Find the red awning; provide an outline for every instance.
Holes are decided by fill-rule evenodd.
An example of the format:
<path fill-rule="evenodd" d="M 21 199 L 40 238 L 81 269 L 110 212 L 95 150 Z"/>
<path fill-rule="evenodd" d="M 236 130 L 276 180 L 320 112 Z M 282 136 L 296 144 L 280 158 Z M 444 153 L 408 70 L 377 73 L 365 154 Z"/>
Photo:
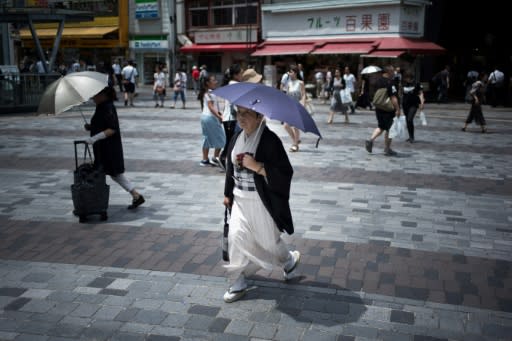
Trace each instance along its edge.
<path fill-rule="evenodd" d="M 251 56 L 263 56 L 282 55 L 305 54 L 309 54 L 314 48 L 314 42 L 300 42 L 278 41 L 273 41 L 271 42 L 265 42 L 259 45 L 256 51 L 251 54 Z"/>
<path fill-rule="evenodd" d="M 393 50 L 398 51 L 407 52 L 411 54 L 437 54 L 446 52 L 444 48 L 432 42 L 427 41 L 420 39 L 401 37 L 391 37 L 387 38 L 382 38 L 376 41 L 377 45 L 376 51 L 384 50 L 389 51 Z"/>
<path fill-rule="evenodd" d="M 303 54 L 358 54 L 367 57 L 395 58 L 405 53 L 414 54 L 437 54 L 446 52 L 444 48 L 432 42 L 414 38 L 398 37 L 388 37 L 384 38 L 356 38 L 334 39 L 301 40 L 293 41 L 266 41 L 259 45 L 251 55 L 256 56 L 290 55 Z"/>
<path fill-rule="evenodd" d="M 313 50 L 312 54 L 365 54 L 369 52 L 374 49 L 374 41 L 368 41 L 364 42 L 360 41 L 348 41 L 335 41 L 316 44 L 316 48 Z"/>
<path fill-rule="evenodd" d="M 405 53 L 405 51 L 397 50 L 392 51 L 386 50 L 375 50 L 368 54 L 361 55 L 361 57 L 365 57 L 382 58 L 397 58 L 404 53 Z"/>
<path fill-rule="evenodd" d="M 248 50 L 253 50 L 257 45 L 253 43 L 248 44 L 246 43 L 240 43 L 238 44 L 197 44 L 187 45 L 180 48 L 180 52 L 185 53 L 213 52 L 228 52 L 226 51 L 235 52 L 244 52 Z"/>

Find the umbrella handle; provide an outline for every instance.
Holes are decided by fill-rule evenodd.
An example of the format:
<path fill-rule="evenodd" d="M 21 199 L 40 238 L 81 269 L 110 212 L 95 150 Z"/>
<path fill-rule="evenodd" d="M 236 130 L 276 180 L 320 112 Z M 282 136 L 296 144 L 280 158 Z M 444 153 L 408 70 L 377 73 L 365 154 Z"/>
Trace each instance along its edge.
<path fill-rule="evenodd" d="M 82 111 L 80 107 L 79 110 L 83 119 L 86 125 L 87 124 L 88 124 L 87 120 L 86 120 L 85 116 Z"/>

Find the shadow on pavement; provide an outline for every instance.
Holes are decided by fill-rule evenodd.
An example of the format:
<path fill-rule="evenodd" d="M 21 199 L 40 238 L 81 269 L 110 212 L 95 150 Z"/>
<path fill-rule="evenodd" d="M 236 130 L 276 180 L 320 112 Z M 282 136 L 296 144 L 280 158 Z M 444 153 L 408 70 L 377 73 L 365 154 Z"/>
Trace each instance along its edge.
<path fill-rule="evenodd" d="M 283 286 L 281 281 L 265 279 L 262 277 L 254 276 L 255 281 L 254 286 L 249 289 L 247 295 L 242 299 L 248 301 L 256 299 L 271 300 L 275 300 L 276 304 L 275 309 L 297 322 L 318 324 L 326 326 L 332 326 L 359 321 L 361 317 L 367 310 L 363 299 L 354 292 L 338 286 L 331 286 L 325 289 L 325 283 L 308 282 L 308 286 L 285 285 Z M 300 284 L 301 276 L 299 276 L 287 283 Z"/>

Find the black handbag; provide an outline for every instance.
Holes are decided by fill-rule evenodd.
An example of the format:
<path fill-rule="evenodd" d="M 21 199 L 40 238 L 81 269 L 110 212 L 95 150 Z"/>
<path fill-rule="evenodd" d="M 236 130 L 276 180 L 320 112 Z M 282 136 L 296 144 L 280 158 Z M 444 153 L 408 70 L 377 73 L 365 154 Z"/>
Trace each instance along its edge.
<path fill-rule="evenodd" d="M 225 261 L 229 261 L 228 244 L 229 224 L 229 219 L 231 212 L 231 210 L 226 207 L 225 210 L 224 224 L 222 240 L 222 259 Z"/>

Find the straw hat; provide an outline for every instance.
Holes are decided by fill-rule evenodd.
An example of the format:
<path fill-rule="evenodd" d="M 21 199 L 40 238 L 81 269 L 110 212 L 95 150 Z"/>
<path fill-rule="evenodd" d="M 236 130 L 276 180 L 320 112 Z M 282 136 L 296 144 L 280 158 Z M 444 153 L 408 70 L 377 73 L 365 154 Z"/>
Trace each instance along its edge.
<path fill-rule="evenodd" d="M 248 69 L 244 71 L 242 75 L 242 82 L 260 83 L 258 82 L 260 82 L 263 76 L 255 71 L 254 69 Z"/>

